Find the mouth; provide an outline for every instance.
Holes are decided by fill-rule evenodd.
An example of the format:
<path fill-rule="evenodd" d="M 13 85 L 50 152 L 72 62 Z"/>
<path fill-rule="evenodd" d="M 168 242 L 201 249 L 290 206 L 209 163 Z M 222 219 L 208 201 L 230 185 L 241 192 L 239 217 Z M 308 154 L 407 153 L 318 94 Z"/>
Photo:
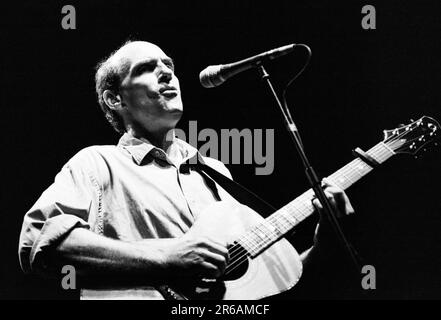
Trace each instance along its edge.
<path fill-rule="evenodd" d="M 179 93 L 176 87 L 170 86 L 164 86 L 166 87 L 162 87 L 159 91 L 160 94 L 166 97 L 174 97 L 178 95 Z"/>

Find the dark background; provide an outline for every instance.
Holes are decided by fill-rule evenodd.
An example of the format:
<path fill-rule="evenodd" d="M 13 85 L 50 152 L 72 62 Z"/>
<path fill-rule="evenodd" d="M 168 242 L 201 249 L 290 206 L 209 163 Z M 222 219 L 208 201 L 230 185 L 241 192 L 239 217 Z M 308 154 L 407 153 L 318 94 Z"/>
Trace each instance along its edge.
<path fill-rule="evenodd" d="M 267 1 L 209 1 L 173 2 L 145 1 L 22 1 L 14 7 L 4 8 L 1 28 L 3 48 L 1 93 L 2 121 L 2 161 L 1 260 L 0 297 L 6 299 L 75 298 L 77 293 L 62 291 L 57 283 L 24 276 L 19 267 L 17 253 L 18 238 L 23 216 L 53 179 L 64 163 L 79 150 L 89 145 L 117 143 L 118 136 L 106 122 L 96 102 L 94 87 L 94 65 L 129 38 L 153 41 L 174 58 L 181 83 L 185 114 L 179 126 L 187 131 L 189 120 L 198 120 L 198 128 L 275 128 L 275 169 L 271 176 L 255 176 L 253 165 L 228 165 L 234 178 L 279 208 L 309 187 L 302 168 L 271 97 L 253 70 L 241 74 L 216 89 L 206 90 L 199 85 L 198 73 L 208 65 L 231 62 L 290 43 L 307 43 L 313 51 L 311 64 L 290 90 L 288 97 L 310 159 L 319 174 L 326 176 L 352 159 L 351 150 L 356 147 L 367 149 L 382 139 L 382 130 L 425 114 L 440 119 L 441 84 L 440 1 Z M 360 292 L 361 277 L 350 277 L 350 264 L 338 248 L 305 276 L 290 297 L 298 299 L 322 298 L 351 299 L 439 299 L 441 295 L 441 205 L 439 190 L 441 152 L 436 147 L 417 160 L 407 156 L 396 156 L 347 192 L 358 214 L 344 222 L 346 232 L 367 263 L 375 266 L 377 275 L 376 290 Z M 300 50 L 267 65 L 276 87 L 281 88 L 303 63 L 306 55 Z M 377 30 L 361 29 L 361 8 L 366 4 L 374 5 L 377 13 Z M 76 7 L 77 30 L 61 29 L 61 9 L 66 3 Z"/>

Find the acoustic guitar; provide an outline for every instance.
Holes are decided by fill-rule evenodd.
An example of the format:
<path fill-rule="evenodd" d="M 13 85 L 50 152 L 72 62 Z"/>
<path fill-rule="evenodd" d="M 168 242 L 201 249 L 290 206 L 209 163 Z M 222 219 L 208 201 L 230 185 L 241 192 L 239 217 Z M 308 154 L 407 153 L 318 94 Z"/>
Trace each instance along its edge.
<path fill-rule="evenodd" d="M 86 289 L 82 289 L 82 299 L 131 299 L 158 298 L 183 300 L 190 299 L 200 299 L 251 300 L 260 299 L 281 293 L 295 286 L 302 274 L 302 263 L 296 249 L 283 237 L 301 222 L 315 211 L 311 201 L 315 193 L 310 189 L 265 219 L 247 206 L 221 201 L 206 208 L 210 214 L 202 214 L 188 232 L 201 236 L 207 236 L 227 242 L 230 257 L 224 276 L 219 279 L 184 280 L 150 287 Z M 424 116 L 418 120 L 391 130 L 385 130 L 383 140 L 364 153 L 331 175 L 327 179 L 342 189 L 345 190 L 373 170 L 373 163 L 380 164 L 397 154 L 403 153 L 416 154 L 428 144 L 437 139 L 440 126 L 435 119 Z"/>

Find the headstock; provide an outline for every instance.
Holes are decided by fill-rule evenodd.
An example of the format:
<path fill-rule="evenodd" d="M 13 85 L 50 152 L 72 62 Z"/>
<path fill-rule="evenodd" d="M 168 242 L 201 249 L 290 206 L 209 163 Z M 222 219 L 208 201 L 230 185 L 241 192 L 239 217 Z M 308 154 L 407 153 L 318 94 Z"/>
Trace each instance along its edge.
<path fill-rule="evenodd" d="M 392 130 L 384 130 L 384 138 L 383 142 L 392 150 L 396 153 L 404 153 L 415 154 L 424 147 L 440 138 L 440 124 L 434 119 L 424 115 L 423 117 L 406 125 L 402 125 Z"/>

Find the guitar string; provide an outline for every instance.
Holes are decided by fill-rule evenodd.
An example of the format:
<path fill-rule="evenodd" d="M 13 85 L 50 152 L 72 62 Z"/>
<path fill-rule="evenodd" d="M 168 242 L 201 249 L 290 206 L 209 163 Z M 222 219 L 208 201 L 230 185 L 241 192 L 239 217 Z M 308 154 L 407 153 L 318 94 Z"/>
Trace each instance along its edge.
<path fill-rule="evenodd" d="M 290 221 L 293 217 L 289 216 L 291 219 L 288 219 L 286 215 L 287 214 L 286 210 L 281 211 L 277 214 L 272 216 L 267 220 L 265 224 L 270 224 L 271 228 L 269 229 L 274 229 L 275 225 L 275 231 L 271 234 L 276 236 L 277 239 L 280 235 L 277 229 L 283 229 L 282 235 L 287 231 L 292 228 L 292 226 L 303 220 L 298 217 L 294 217 L 294 218 L 294 222 Z M 312 189 L 307 191 L 296 200 L 299 200 L 296 208 L 295 204 L 290 205 L 286 208 L 294 207 L 294 210 L 298 210 L 299 205 L 303 206 L 303 208 L 307 208 L 307 206 L 304 202 L 307 198 L 311 199 L 312 193 Z M 246 245 L 252 242 L 252 244 L 247 246 L 252 250 L 253 248 L 253 242 L 256 242 L 252 239 L 249 240 L 243 239 L 240 241 Z M 261 231 L 261 234 L 265 235 L 269 232 L 262 231 L 261 226 L 268 230 L 268 227 L 264 225 L 260 224 L 256 226 L 259 231 Z M 234 258 L 234 247 L 232 247 L 231 258 Z M 281 217 L 289 222 L 288 223 L 280 222 Z M 348 172 L 348 168 L 345 168 L 346 176 Z M 308 216 L 308 214 L 302 216 L 302 218 Z M 331 180 L 332 175 L 327 178 Z M 271 236 L 267 236 L 270 240 L 271 240 Z M 350 164 L 356 165 L 356 162 Z M 360 170 L 358 170 L 351 170 L 356 172 Z M 255 243 L 256 247 L 259 243 Z M 349 177 L 347 177 L 350 181 Z M 288 227 L 284 226 L 288 225 Z M 339 171 L 336 172 L 339 173 Z"/>
<path fill-rule="evenodd" d="M 292 204 L 289 209 L 295 214 L 294 223 L 290 222 L 286 217 L 287 209 L 289 207 L 285 207 L 280 210 L 263 222 L 254 227 L 248 234 L 249 235 L 238 241 L 239 246 L 242 242 L 251 252 L 249 253 L 257 253 L 256 248 L 262 247 L 267 245 L 267 240 L 269 244 L 273 243 L 306 217 L 310 215 L 310 213 L 302 214 L 302 211 L 313 211 L 312 207 L 306 205 L 304 201 L 298 201 L 298 203 Z M 231 264 L 232 267 L 237 259 L 237 254 L 242 246 L 235 250 L 233 245 L 230 256 Z M 302 198 L 307 198 L 311 199 L 311 189 L 299 197 L 297 200 L 307 200 Z M 346 174 L 357 172 L 360 174 L 359 170 L 354 170 L 350 168 L 345 168 Z M 262 230 L 262 227 L 273 230 L 269 233 Z M 284 217 L 288 222 L 287 224 L 281 221 L 280 217 Z M 256 234 L 256 228 L 261 233 Z M 354 181 L 347 177 L 352 184 Z M 266 227 L 269 224 L 271 228 Z M 267 237 L 263 239 L 262 235 Z M 255 239 L 257 236 L 259 240 Z M 365 173 L 366 175 L 370 170 Z M 351 164 L 355 164 L 355 162 Z"/>
<path fill-rule="evenodd" d="M 404 131 L 401 135 L 400 133 L 396 138 L 384 141 L 371 148 L 368 152 L 370 151 L 372 153 L 377 153 L 376 155 L 382 162 L 386 160 L 390 157 L 395 153 L 392 149 L 393 145 L 391 149 L 387 144 L 388 143 L 393 144 L 397 142 L 399 138 L 408 132 Z M 362 161 L 359 159 L 354 159 L 352 162 L 340 169 L 335 173 L 330 176 L 331 177 L 338 174 L 341 174 L 347 177 L 347 180 L 352 184 L 358 180 L 353 181 L 346 175 L 344 173 L 346 170 L 346 174 L 354 174 L 356 171 L 359 175 L 360 173 L 360 178 L 371 171 L 373 168 L 364 167 L 366 168 L 364 169 L 368 169 L 366 173 L 362 174 L 361 175 L 360 170 L 356 170 L 352 168 L 355 164 L 355 160 Z M 236 261 L 233 261 L 228 265 L 225 273 L 227 274 L 233 270 L 241 264 L 247 260 L 247 256 L 249 252 L 245 252 L 247 253 L 243 254 L 237 258 L 236 257 Z M 285 227 L 284 223 L 278 218 L 274 217 L 277 216 L 275 215 L 282 216 L 288 221 L 290 221 L 285 217 L 286 216 L 281 214 L 282 210 L 288 207 L 291 204 L 288 204 L 288 205 L 277 211 L 280 213 L 278 215 L 276 211 L 276 213 L 268 218 L 268 221 L 265 220 L 265 222 L 269 222 L 275 231 L 277 231 L 278 227 L 277 225 L 274 229 L 274 222 L 278 221 L 281 222 L 281 227 Z M 299 209 L 298 206 L 301 205 L 309 210 L 310 210 L 310 206 L 308 209 L 307 206 L 302 202 L 298 203 L 297 204 L 297 208 L 295 208 L 295 203 L 291 205 L 295 209 Z M 296 213 L 300 213 L 301 217 L 303 218 L 309 215 L 310 214 L 301 214 L 302 210 L 301 210 Z M 277 234 L 277 232 L 272 232 L 277 235 L 275 239 L 286 233 L 282 231 L 281 234 Z M 308 190 L 308 191 L 301 195 L 298 199 L 303 196 L 307 196 L 310 190 Z M 300 219 L 296 218 L 296 225 L 304 219 Z M 288 232 L 293 226 L 294 228 L 295 224 L 290 226 L 288 223 L 288 229 L 287 227 Z M 255 244 L 257 248 L 263 246 L 257 242 Z M 238 243 L 237 247 L 248 250 Z M 247 239 L 241 239 L 237 241 L 237 242 L 241 241 L 246 243 Z M 250 247 L 251 251 L 256 249 L 251 246 Z M 255 233 L 253 229 L 248 232 L 249 233 L 251 232 Z M 263 224 L 258 224 L 257 228 Z M 252 238 L 251 241 L 247 241 L 251 243 L 253 242 Z M 410 140 L 412 141 L 418 139 L 417 137 L 416 139 Z M 269 236 L 268 237 L 271 241 L 271 237 Z M 393 148 L 397 150 L 399 148 Z M 234 264 L 238 264 L 235 267 Z M 234 258 L 230 260 L 235 260 Z M 296 215 L 297 218 L 299 216 L 297 215 Z M 242 259 L 245 258 L 245 260 Z M 227 269 L 230 268 L 230 270 Z M 409 142 L 408 140 L 407 143 Z M 272 219 L 273 221 L 270 220 Z M 235 247 L 234 245 L 233 248 Z M 229 267 L 234 267 L 232 268 Z M 295 211 L 294 214 L 295 215 Z"/>
<path fill-rule="evenodd" d="M 231 261 L 226 271 L 227 274 L 233 270 L 241 264 L 247 260 L 247 256 L 250 252 L 256 254 L 259 252 L 255 249 L 259 247 L 263 249 L 262 247 L 262 243 L 259 246 L 258 244 L 254 245 L 250 244 L 249 240 L 248 243 L 248 252 L 242 253 L 239 257 L 236 250 L 236 254 L 231 257 Z M 284 226 L 284 223 L 281 223 L 282 226 L 278 226 L 279 232 L 281 232 L 276 235 L 276 238 L 278 238 L 284 234 L 285 232 L 290 230 L 294 226 L 291 224 L 289 224 L 289 227 Z M 273 239 L 268 244 L 266 240 L 263 243 L 265 245 L 269 245 L 272 243 L 274 243 L 276 239 L 275 238 Z M 271 240 L 271 236 L 268 236 L 268 241 L 269 240 Z M 302 219 L 298 218 L 299 223 Z M 314 210 L 310 209 L 308 210 L 312 211 Z"/>
<path fill-rule="evenodd" d="M 249 255 L 249 252 L 245 252 L 245 253 L 238 256 L 237 255 L 231 258 L 231 261 L 228 266 L 226 270 L 226 274 L 230 273 L 232 271 L 240 265 L 247 260 L 247 256 Z M 252 253 L 256 254 L 259 252 L 255 249 L 257 248 L 264 249 L 264 248 L 261 243 L 260 245 L 256 244 L 257 245 L 248 245 L 248 250 Z M 293 229 L 292 228 L 292 224 L 291 226 L 290 224 L 288 228 L 281 228 L 282 234 L 286 233 L 282 231 Z M 270 245 L 272 241 L 269 243 L 263 243 L 266 247 L 266 245 Z M 313 208 L 309 208 L 310 211 L 313 211 Z M 303 219 L 298 219 L 298 223 L 299 222 Z"/>
<path fill-rule="evenodd" d="M 406 141 L 406 143 L 410 143 L 416 140 L 419 140 L 421 138 L 419 137 L 417 138 L 411 139 Z M 401 148 L 402 147 L 398 147 L 396 148 L 397 150 Z M 396 143 L 397 143 L 397 141 L 393 142 Z M 398 143 L 399 145 L 399 142 Z"/>
<path fill-rule="evenodd" d="M 249 250 L 254 251 L 260 247 L 265 249 L 265 246 L 269 245 L 276 240 L 286 232 L 277 232 L 279 228 L 276 226 L 274 229 L 274 222 L 278 221 L 283 228 L 287 226 L 286 230 L 290 230 L 294 225 L 286 224 L 282 222 L 279 218 L 276 218 L 277 212 L 271 216 L 265 222 L 271 225 L 275 231 L 270 232 L 267 236 L 270 240 L 269 244 L 265 243 L 266 240 L 261 238 L 263 241 L 263 245 L 256 240 L 252 239 L 247 240 L 248 234 L 253 233 L 256 235 L 253 229 L 257 227 L 261 232 L 262 230 L 258 228 L 264 223 L 263 222 L 259 224 L 252 229 L 241 239 L 237 241 L 237 245 L 233 245 L 232 250 L 230 256 L 230 262 L 227 267 L 225 273 L 226 274 L 237 268 L 237 267 L 248 259 L 247 257 L 249 253 L 254 253 L 252 252 L 247 252 L 240 254 L 238 258 L 236 254 L 241 248 L 248 251 L 246 247 L 242 246 L 240 243 L 245 243 L 249 248 Z M 370 150 L 373 153 L 377 152 L 376 156 L 382 161 L 387 160 L 391 156 L 393 151 L 389 150 L 385 150 L 383 146 L 379 143 Z M 301 219 L 295 219 L 297 224 L 303 220 L 302 218 L 309 216 L 309 214 L 302 214 L 299 205 L 301 205 L 311 211 L 311 207 L 306 206 L 303 202 L 297 204 L 297 209 L 295 203 L 291 206 L 298 210 L 296 217 L 301 216 Z M 343 174 L 345 170 L 347 174 L 352 174 L 360 171 L 351 168 L 354 160 L 360 160 L 355 158 L 352 162 L 339 170 L 335 174 L 339 172 Z M 308 190 L 298 198 L 304 197 L 312 190 Z M 279 212 L 289 206 L 289 204 L 278 211 Z M 353 183 L 356 181 L 351 181 L 348 176 L 349 182 Z M 370 169 L 366 174 L 370 172 L 373 169 Z M 271 239 L 275 234 L 275 238 Z M 256 250 L 255 254 L 259 253 Z M 264 231 L 262 234 L 266 235 Z M 374 150 L 379 149 L 381 150 Z"/>
<path fill-rule="evenodd" d="M 273 216 L 269 217 L 269 219 L 265 222 L 269 222 L 271 226 L 271 229 L 274 229 L 274 225 L 276 224 L 276 228 L 278 228 L 277 224 L 281 225 L 283 228 L 285 224 L 291 226 L 292 224 L 286 216 L 286 212 L 282 212 L 279 214 L 277 214 L 277 217 Z M 357 172 L 362 177 L 363 175 L 357 170 L 352 169 L 343 167 L 343 168 L 339 170 L 334 174 L 327 178 L 331 180 L 337 180 L 330 178 L 337 173 L 342 174 L 344 171 L 343 175 L 347 176 L 347 180 L 352 181 L 348 176 L 349 173 L 354 174 L 352 173 Z M 255 227 L 260 231 L 261 234 L 265 235 L 269 232 L 266 232 L 259 227 L 263 226 L 265 229 L 269 229 L 267 227 L 261 224 L 260 224 Z M 299 198 L 304 197 L 310 198 L 311 190 L 309 190 L 299 197 L 298 200 L 304 200 Z M 247 239 L 242 239 L 242 241 L 238 240 L 241 242 L 245 244 L 254 242 L 256 242 L 251 239 L 247 241 Z M 281 222 L 283 223 L 273 223 L 280 221 L 280 217 L 282 217 L 289 222 L 288 223 L 288 224 Z M 356 160 L 361 161 L 360 159 L 356 159 L 347 166 L 353 167 L 350 165 L 357 165 Z M 234 246 L 230 248 L 231 252 L 230 256 L 233 258 L 234 254 Z M 307 206 L 302 202 L 304 201 L 299 202 L 297 205 L 303 205 L 304 209 Z M 277 237 L 278 236 L 277 231 L 276 229 L 274 233 Z M 249 246 L 252 249 L 253 244 Z M 299 220 L 301 219 L 295 218 L 295 220 Z M 293 222 L 297 223 L 300 221 L 295 221 Z M 286 228 L 287 231 L 291 228 Z M 293 206 L 296 204 L 292 204 L 291 206 Z M 299 209 L 295 207 L 293 208 L 295 209 Z M 254 244 L 258 245 L 258 242 Z M 288 205 L 290 208 L 290 203 Z M 368 167 L 363 167 L 366 168 Z"/>
<path fill-rule="evenodd" d="M 277 213 L 258 225 L 251 229 L 245 237 L 237 241 L 237 245 L 233 245 L 230 249 L 230 256 L 231 266 L 235 262 L 237 250 L 238 251 L 245 246 L 251 251 L 255 251 L 255 249 L 262 245 L 262 241 L 265 246 L 268 239 L 270 243 L 275 241 L 287 231 L 300 222 L 302 219 L 310 214 L 301 214 L 302 208 L 310 211 L 314 211 L 302 201 L 298 203 L 290 205 L 292 211 L 297 211 L 296 219 L 295 217 L 294 220 L 295 224 L 289 221 L 286 216 L 286 210 L 281 210 Z M 356 173 L 360 174 L 359 170 L 350 169 L 350 164 L 356 165 L 356 163 L 349 163 L 349 167 L 344 167 L 335 173 L 344 174 L 351 183 L 354 183 L 347 175 Z M 309 190 L 302 195 L 298 199 L 308 197 L 310 198 L 311 190 Z M 288 222 L 287 224 L 281 221 L 280 217 L 284 217 Z M 261 228 L 274 230 L 269 233 Z M 328 179 L 333 180 L 331 175 Z M 257 235 L 255 230 L 260 231 Z M 252 239 L 257 237 L 261 240 Z M 268 223 L 271 227 L 267 228 Z M 371 151 L 375 151 L 373 147 Z M 266 238 L 261 237 L 266 235 Z M 386 153 L 383 150 L 382 153 Z M 381 146 L 377 146 L 377 148 Z"/>
<path fill-rule="evenodd" d="M 246 252 L 241 254 L 236 250 L 235 254 L 231 256 L 230 262 L 226 269 L 225 274 L 228 274 L 235 269 L 248 260 L 248 255 L 253 254 L 257 254 L 261 250 L 265 249 L 265 247 L 272 245 L 276 239 L 268 242 L 264 241 L 260 243 L 255 243 L 255 240 L 245 241 L 248 245 L 244 247 Z M 282 228 L 279 227 L 279 230 L 282 230 L 281 235 L 285 234 L 287 230 L 288 231 L 296 225 L 290 224 L 289 223 L 288 227 L 281 221 Z M 301 222 L 304 218 L 299 218 L 299 214 L 297 214 L 297 223 Z M 310 206 L 309 211 L 314 211 Z M 302 215 L 300 216 L 308 216 L 308 214 Z M 279 238 L 279 235 L 276 236 Z M 299 213 L 299 211 L 296 212 Z"/>

